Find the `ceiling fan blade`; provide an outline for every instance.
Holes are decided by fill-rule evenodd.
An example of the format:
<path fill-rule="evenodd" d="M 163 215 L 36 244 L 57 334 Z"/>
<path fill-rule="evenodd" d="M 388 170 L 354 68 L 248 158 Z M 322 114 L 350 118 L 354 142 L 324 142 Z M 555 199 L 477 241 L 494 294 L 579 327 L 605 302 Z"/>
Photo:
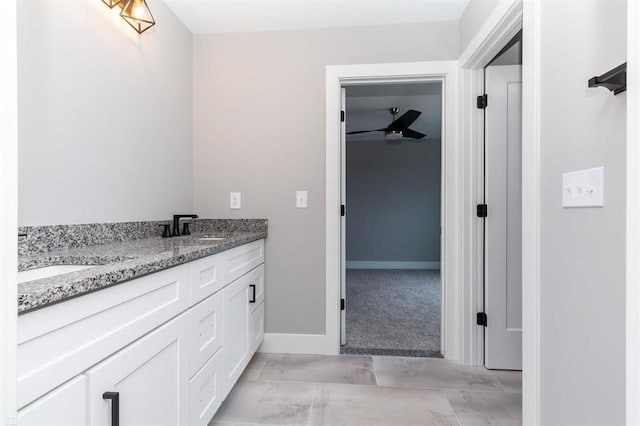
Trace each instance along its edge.
<path fill-rule="evenodd" d="M 383 129 L 370 130 L 354 131 L 350 132 L 346 132 L 346 134 L 359 134 L 373 132 L 378 132 L 387 130 L 383 128 Z"/>
<path fill-rule="evenodd" d="M 413 130 L 411 129 L 405 129 L 402 131 L 403 137 L 407 138 L 420 139 L 426 137 L 426 134 L 421 133 Z"/>
<path fill-rule="evenodd" d="M 390 124 L 387 128 L 387 130 L 402 130 L 406 129 L 421 115 L 420 111 L 413 110 L 409 110 L 397 119 Z"/>

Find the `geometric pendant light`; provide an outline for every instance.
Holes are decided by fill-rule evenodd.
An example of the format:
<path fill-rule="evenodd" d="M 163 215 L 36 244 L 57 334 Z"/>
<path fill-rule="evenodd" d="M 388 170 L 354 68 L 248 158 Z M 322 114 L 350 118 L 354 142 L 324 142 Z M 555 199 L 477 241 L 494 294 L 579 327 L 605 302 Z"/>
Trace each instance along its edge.
<path fill-rule="evenodd" d="M 155 25 L 155 21 L 145 0 L 124 0 L 125 4 L 120 14 L 120 16 L 136 30 L 140 34 Z M 119 0 L 106 0 L 112 3 L 118 4 Z"/>
<path fill-rule="evenodd" d="M 121 3 L 124 0 L 101 0 L 110 8 L 112 8 Z"/>

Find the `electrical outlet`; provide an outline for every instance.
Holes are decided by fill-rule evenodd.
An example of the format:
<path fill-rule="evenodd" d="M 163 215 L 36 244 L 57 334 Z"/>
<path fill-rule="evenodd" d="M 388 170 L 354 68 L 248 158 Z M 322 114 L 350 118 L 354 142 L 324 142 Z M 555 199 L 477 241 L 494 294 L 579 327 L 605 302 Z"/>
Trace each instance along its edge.
<path fill-rule="evenodd" d="M 307 191 L 296 191 L 296 208 L 301 208 L 306 209 L 307 207 Z"/>
<path fill-rule="evenodd" d="M 241 207 L 241 193 L 239 192 L 231 192 L 230 195 L 230 209 L 240 209 Z"/>

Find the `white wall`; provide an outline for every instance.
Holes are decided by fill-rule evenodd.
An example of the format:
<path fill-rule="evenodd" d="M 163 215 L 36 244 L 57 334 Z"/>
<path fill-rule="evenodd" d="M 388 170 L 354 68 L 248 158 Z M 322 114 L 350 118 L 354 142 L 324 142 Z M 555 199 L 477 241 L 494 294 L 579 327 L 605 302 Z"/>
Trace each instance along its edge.
<path fill-rule="evenodd" d="M 100 0 L 19 0 L 18 7 L 19 117 L 19 225 L 36 225 L 166 219 L 173 213 L 190 211 L 192 206 L 192 35 L 161 0 L 148 0 L 158 25 L 140 36 Z"/>
<path fill-rule="evenodd" d="M 202 216 L 225 217 L 265 217 L 270 220 L 266 263 L 269 279 L 266 316 L 267 331 L 271 333 L 295 333 L 324 334 L 325 324 L 325 65 L 443 60 L 457 59 L 458 54 L 458 22 L 434 23 L 316 30 L 194 36 L 194 208 Z M 295 190 L 309 190 L 309 209 L 295 209 Z M 242 191 L 243 209 L 230 211 L 229 207 L 229 191 Z"/>
<path fill-rule="evenodd" d="M 460 52 L 463 52 L 499 3 L 504 0 L 471 0 L 461 17 L 459 22 L 460 28 L 459 41 L 460 39 Z"/>
<path fill-rule="evenodd" d="M 626 61 L 626 0 L 543 0 L 541 12 L 541 190 L 541 408 L 541 424 L 610 425 L 625 423 L 625 200 L 626 193 L 625 168 L 626 94 L 614 96 L 604 88 L 587 88 L 587 80 Z M 605 208 L 563 209 L 561 205 L 561 181 L 563 173 L 598 166 L 605 167 Z"/>

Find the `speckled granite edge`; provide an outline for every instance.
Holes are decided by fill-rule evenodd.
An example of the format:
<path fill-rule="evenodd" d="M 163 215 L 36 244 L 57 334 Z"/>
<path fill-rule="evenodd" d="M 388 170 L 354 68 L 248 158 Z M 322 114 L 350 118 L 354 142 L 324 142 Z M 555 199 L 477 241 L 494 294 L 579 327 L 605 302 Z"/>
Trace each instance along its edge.
<path fill-rule="evenodd" d="M 124 222 L 65 225 L 37 226 L 23 226 L 18 228 L 18 233 L 27 235 L 18 239 L 18 256 L 31 255 L 59 250 L 149 238 L 161 236 L 163 224 L 171 223 L 171 220 L 158 221 Z M 226 234 L 244 232 L 267 232 L 267 219 L 197 219 L 192 226 L 192 232 L 205 232 Z"/>
<path fill-rule="evenodd" d="M 267 232 L 254 232 L 230 236 L 226 240 L 199 245 L 189 243 L 189 239 L 197 240 L 198 236 L 167 239 L 154 238 L 138 242 L 127 248 L 127 242 L 122 242 L 121 252 L 131 251 L 131 257 L 127 256 L 74 255 L 56 254 L 41 256 L 53 264 L 69 264 L 80 263 L 99 264 L 93 268 L 18 284 L 18 313 L 21 314 L 117 284 L 220 252 L 267 237 Z M 158 245 L 159 249 L 155 253 L 132 257 L 142 244 Z M 115 263 L 100 265 L 101 261 L 115 259 Z M 167 244 L 175 244 L 174 248 L 166 248 Z M 89 253 L 93 250 L 88 246 L 85 250 Z"/>

